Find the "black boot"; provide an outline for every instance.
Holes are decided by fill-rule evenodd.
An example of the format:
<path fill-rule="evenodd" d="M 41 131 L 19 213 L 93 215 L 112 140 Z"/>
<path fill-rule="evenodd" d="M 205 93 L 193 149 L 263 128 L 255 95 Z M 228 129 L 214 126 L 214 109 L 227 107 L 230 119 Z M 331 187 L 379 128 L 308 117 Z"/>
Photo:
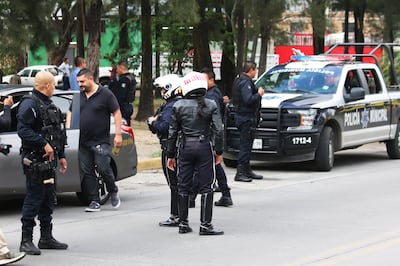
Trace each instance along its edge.
<path fill-rule="evenodd" d="M 195 208 L 195 202 L 197 195 L 197 193 L 193 193 L 195 194 L 190 194 L 189 199 L 189 208 Z"/>
<path fill-rule="evenodd" d="M 164 227 L 178 227 L 179 223 L 178 208 L 178 192 L 174 189 L 171 188 L 171 193 L 170 212 L 171 214 L 169 218 L 165 221 L 163 221 L 159 222 L 159 226 Z"/>
<path fill-rule="evenodd" d="M 233 205 L 233 200 L 232 202 L 231 195 L 229 189 L 225 191 L 222 191 L 222 195 L 220 199 L 214 203 L 216 207 L 217 206 L 221 206 L 228 207 Z"/>
<path fill-rule="evenodd" d="M 33 227 L 24 227 L 23 225 L 22 230 L 22 238 L 19 250 L 20 252 L 24 252 L 29 255 L 40 255 L 41 253 L 40 249 L 35 246 L 32 241 L 33 235 Z"/>
<path fill-rule="evenodd" d="M 225 232 L 215 229 L 211 223 L 212 219 L 213 197 L 213 192 L 209 192 L 209 193 L 202 194 L 201 199 L 201 212 L 200 216 L 201 222 L 199 234 L 202 235 L 223 235 L 224 233 Z"/>
<path fill-rule="evenodd" d="M 250 166 L 250 164 L 247 164 L 245 168 L 246 170 L 246 175 L 252 179 L 263 179 L 263 176 L 261 175 L 259 175 L 253 172 Z"/>
<path fill-rule="evenodd" d="M 246 169 L 244 165 L 239 164 L 237 167 L 237 171 L 234 179 L 235 181 L 244 182 L 251 182 L 252 180 L 248 175 L 247 177 Z"/>
<path fill-rule="evenodd" d="M 52 235 L 52 224 L 50 223 L 51 224 L 42 225 L 40 230 L 41 232 L 41 236 L 38 243 L 38 247 L 41 249 L 51 249 L 64 250 L 68 248 L 68 244 L 62 243 L 56 240 Z"/>
<path fill-rule="evenodd" d="M 179 233 L 182 234 L 192 232 L 192 228 L 190 228 L 188 221 L 188 213 L 189 209 L 188 204 L 189 206 L 189 196 L 187 195 L 179 195 L 179 205 L 178 203 L 179 209 L 179 217 L 180 221 L 179 226 Z"/>

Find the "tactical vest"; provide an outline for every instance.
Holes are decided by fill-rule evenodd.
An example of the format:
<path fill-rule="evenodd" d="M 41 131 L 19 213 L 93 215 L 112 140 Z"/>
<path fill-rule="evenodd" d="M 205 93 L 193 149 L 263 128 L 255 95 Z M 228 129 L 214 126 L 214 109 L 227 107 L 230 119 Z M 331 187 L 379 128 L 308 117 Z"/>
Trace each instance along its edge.
<path fill-rule="evenodd" d="M 27 98 L 29 98 L 33 100 L 39 112 L 40 117 L 42 121 L 43 125 L 41 129 L 41 134 L 44 139 L 51 145 L 55 152 L 60 151 L 64 151 L 64 148 L 67 143 L 66 129 L 65 124 L 65 120 L 63 115 L 60 109 L 52 102 L 50 104 L 46 105 L 41 99 L 34 95 L 25 95 L 21 101 Z"/>

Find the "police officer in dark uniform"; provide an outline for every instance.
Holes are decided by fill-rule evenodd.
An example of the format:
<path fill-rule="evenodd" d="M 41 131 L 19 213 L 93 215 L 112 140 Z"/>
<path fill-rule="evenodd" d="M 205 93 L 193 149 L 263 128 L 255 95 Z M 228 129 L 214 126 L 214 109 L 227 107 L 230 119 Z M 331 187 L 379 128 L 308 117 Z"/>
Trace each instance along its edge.
<path fill-rule="evenodd" d="M 167 101 L 157 110 L 155 115 L 148 118 L 147 123 L 152 133 L 157 134 L 160 141 L 162 152 L 161 158 L 163 171 L 170 189 L 170 217 L 165 221 L 159 222 L 159 226 L 175 227 L 179 225 L 178 198 L 178 189 L 177 184 L 178 182 L 175 169 L 173 171 L 167 167 L 167 145 L 169 124 L 172 111 L 172 107 L 180 97 L 181 93 L 181 78 L 175 74 L 170 74 L 157 78 L 154 82 L 154 86 L 161 88 L 162 97 Z"/>
<path fill-rule="evenodd" d="M 236 173 L 234 181 L 250 182 L 254 179 L 262 179 L 263 176 L 255 174 L 250 167 L 250 157 L 254 138 L 255 130 L 258 124 L 260 104 L 261 104 L 261 98 L 264 94 L 264 90 L 260 87 L 258 91 L 252 79 L 256 76 L 256 64 L 251 61 L 247 61 L 244 65 L 242 73 L 234 80 L 232 91 L 233 97 L 233 102 L 236 107 L 235 122 L 236 127 L 239 129 L 240 135 L 240 147 L 238 159 L 237 173 Z"/>
<path fill-rule="evenodd" d="M 68 245 L 55 240 L 52 234 L 52 217 L 55 200 L 55 182 L 56 174 L 55 172 L 58 162 L 60 166 L 59 171 L 64 174 L 67 169 L 67 163 L 64 152 L 64 146 L 66 143 L 66 135 L 63 116 L 61 112 L 52 102 L 50 98 L 54 94 L 55 82 L 54 77 L 50 72 L 44 71 L 36 73 L 35 80 L 35 88 L 32 92 L 32 96 L 25 96 L 20 103 L 17 118 L 17 124 L 18 134 L 22 141 L 21 152 L 21 157 L 24 173 L 26 177 L 26 193 L 22 211 L 22 238 L 20 247 L 20 251 L 32 255 L 41 255 L 40 249 L 67 249 Z M 32 241 L 36 215 L 40 222 L 40 229 L 41 235 L 37 248 Z"/>
<path fill-rule="evenodd" d="M 136 83 L 135 79 L 129 71 L 128 64 L 122 60 L 121 62 L 117 63 L 114 76 L 110 84 L 110 88 L 116 97 L 120 106 L 122 116 L 126 121 L 129 126 L 131 125 L 131 117 L 133 113 L 133 107 L 132 103 L 135 99 Z"/>
<path fill-rule="evenodd" d="M 218 108 L 214 101 L 204 98 L 207 90 L 207 78 L 205 74 L 197 72 L 192 72 L 183 77 L 182 94 L 184 98 L 176 102 L 173 107 L 170 123 L 167 154 L 168 158 L 167 166 L 172 170 L 177 166 L 179 203 L 179 233 L 185 233 L 192 232 L 188 222 L 189 195 L 193 187 L 193 177 L 196 168 L 197 173 L 195 177 L 198 185 L 201 196 L 200 235 L 222 235 L 223 231 L 215 230 L 211 222 L 212 220 L 213 198 L 213 188 L 215 180 L 215 164 L 222 162 L 223 142 L 223 129 L 222 122 Z M 176 143 L 180 134 L 183 139 L 179 142 L 177 160 L 175 158 L 177 150 Z"/>
<path fill-rule="evenodd" d="M 216 176 L 218 187 L 222 194 L 221 198 L 215 202 L 215 206 L 221 206 L 228 207 L 234 205 L 231 196 L 230 189 L 227 183 L 227 178 L 224 170 L 221 164 L 217 164 L 215 167 L 216 172 Z M 205 97 L 215 101 L 220 111 L 221 117 L 222 118 L 224 114 L 225 110 L 225 105 L 224 101 L 223 96 L 217 85 L 215 83 L 215 73 L 211 69 L 207 68 L 202 68 L 201 72 L 206 74 L 208 78 L 208 89 Z"/>

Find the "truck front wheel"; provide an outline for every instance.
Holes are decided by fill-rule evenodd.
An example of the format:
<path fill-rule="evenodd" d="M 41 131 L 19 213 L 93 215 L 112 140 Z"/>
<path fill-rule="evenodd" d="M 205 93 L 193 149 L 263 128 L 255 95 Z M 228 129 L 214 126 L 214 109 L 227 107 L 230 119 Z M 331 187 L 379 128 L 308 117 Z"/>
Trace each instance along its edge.
<path fill-rule="evenodd" d="M 322 131 L 320 138 L 319 144 L 316 152 L 315 157 L 314 163 L 316 170 L 321 171 L 329 171 L 332 169 L 334 162 L 334 154 L 333 135 L 333 131 L 331 127 L 325 127 Z"/>
<path fill-rule="evenodd" d="M 400 159 L 400 143 L 399 138 L 400 138 L 399 134 L 400 128 L 400 121 L 398 121 L 397 126 L 397 127 L 394 139 L 390 140 L 387 141 L 386 144 L 387 153 L 390 159 Z"/>

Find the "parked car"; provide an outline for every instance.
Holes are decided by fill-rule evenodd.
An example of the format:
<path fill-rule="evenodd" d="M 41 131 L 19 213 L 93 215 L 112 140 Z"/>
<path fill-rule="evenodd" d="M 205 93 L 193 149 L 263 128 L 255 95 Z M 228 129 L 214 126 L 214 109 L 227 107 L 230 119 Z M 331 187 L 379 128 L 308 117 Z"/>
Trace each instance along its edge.
<path fill-rule="evenodd" d="M 36 66 L 31 66 L 23 68 L 23 69 L 16 74 L 11 75 L 7 75 L 3 77 L 3 83 L 8 84 L 9 84 L 13 76 L 17 75 L 19 76 L 21 81 L 21 85 L 25 85 L 34 86 L 34 78 L 35 76 L 38 72 L 43 70 L 48 71 L 54 75 L 56 84 L 56 88 L 62 88 L 63 81 L 62 83 L 63 72 L 56 66 L 54 65 L 34 65 Z"/>
<path fill-rule="evenodd" d="M 0 85 L 0 95 L 5 96 L 12 95 L 15 103 L 12 108 L 12 126 L 10 131 L 6 132 L 0 133 L 0 143 L 12 145 L 10 152 L 7 156 L 0 154 L 0 168 L 2 172 L 0 180 L 0 198 L 9 198 L 19 196 L 25 194 L 25 176 L 23 175 L 19 151 L 21 141 L 16 132 L 16 115 L 19 102 L 24 95 L 31 93 L 32 87 L 27 86 L 5 85 Z M 87 205 L 89 202 L 87 195 L 83 192 L 81 185 L 82 178 L 79 173 L 78 158 L 79 130 L 79 91 L 68 91 L 56 90 L 52 98 L 53 102 L 66 114 L 71 105 L 72 113 L 70 126 L 67 130 L 68 143 L 65 148 L 66 155 L 68 162 L 68 169 L 65 174 L 57 173 L 57 192 L 76 192 L 82 204 Z M 122 125 L 123 139 L 123 146 L 120 148 L 113 147 L 113 153 L 111 163 L 110 163 L 115 175 L 117 181 L 123 179 L 136 175 L 137 171 L 137 154 L 133 129 L 126 125 Z M 103 182 L 101 176 L 99 176 L 99 193 L 102 205 L 108 200 L 109 195 Z M 111 143 L 113 143 L 115 128 L 111 125 Z M 3 105 L 0 108 L 0 116 L 3 111 Z M 113 117 L 110 115 L 111 122 L 113 126 Z"/>

